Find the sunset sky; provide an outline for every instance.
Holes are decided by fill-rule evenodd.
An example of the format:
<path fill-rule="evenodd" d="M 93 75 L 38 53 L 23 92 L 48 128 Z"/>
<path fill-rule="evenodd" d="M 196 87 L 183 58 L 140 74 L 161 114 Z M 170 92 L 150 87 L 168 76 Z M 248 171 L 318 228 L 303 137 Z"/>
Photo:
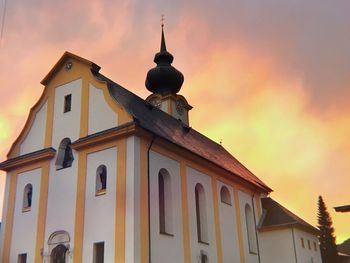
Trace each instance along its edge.
<path fill-rule="evenodd" d="M 163 0 L 153 1 L 88 1 L 8 0 L 0 48 L 0 105 L 0 161 L 5 160 L 10 146 L 23 127 L 30 109 L 38 99 L 44 89 L 40 82 L 65 51 L 69 51 L 94 62 L 102 67 L 101 73 L 145 99 L 149 94 L 144 85 L 146 73 L 154 65 L 153 58 L 160 46 L 160 15 L 165 14 L 165 32 L 168 51 L 175 56 L 173 65 L 184 73 L 185 81 L 180 94 L 184 95 L 194 108 L 190 113 L 190 125 L 217 142 L 222 141 L 223 146 L 273 189 L 272 197 L 302 218 L 315 225 L 317 221 L 317 197 L 322 194 L 333 219 L 338 243 L 350 237 L 350 213 L 335 213 L 332 207 L 350 204 L 350 93 L 350 0 L 329 1 L 323 0 L 287 0 L 167 1 Z M 0 197 L 2 197 L 5 175 L 0 172 Z M 3 18 L 5 0 L 0 0 L 0 23 Z"/>

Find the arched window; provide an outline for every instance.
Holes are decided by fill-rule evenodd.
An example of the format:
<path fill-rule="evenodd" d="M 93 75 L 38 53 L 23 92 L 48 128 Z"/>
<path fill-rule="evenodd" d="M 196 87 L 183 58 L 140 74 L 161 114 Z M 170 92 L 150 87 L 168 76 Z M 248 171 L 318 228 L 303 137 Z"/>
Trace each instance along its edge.
<path fill-rule="evenodd" d="M 232 205 L 231 200 L 230 193 L 227 187 L 226 186 L 222 186 L 220 192 L 220 196 L 221 202 L 229 205 Z"/>
<path fill-rule="evenodd" d="M 96 173 L 96 195 L 98 195 L 102 194 L 106 192 L 107 182 L 107 168 L 105 165 L 101 165 L 97 168 Z"/>
<path fill-rule="evenodd" d="M 160 233 L 165 234 L 172 234 L 172 200 L 171 181 L 171 177 L 169 173 L 166 169 L 161 169 L 158 174 L 158 179 L 159 201 L 159 221 Z"/>
<path fill-rule="evenodd" d="M 197 233 L 198 241 L 201 242 L 208 243 L 207 221 L 206 201 L 205 192 L 203 186 L 199 183 L 197 183 L 195 187 L 195 199 L 196 213 Z"/>
<path fill-rule="evenodd" d="M 52 251 L 50 257 L 50 262 L 53 263 L 62 263 L 66 262 L 66 256 L 68 249 L 65 245 L 62 244 L 58 244 Z"/>
<path fill-rule="evenodd" d="M 23 202 L 22 211 L 29 211 L 31 209 L 32 201 L 32 196 L 33 188 L 31 184 L 27 184 L 24 189 L 23 194 Z"/>
<path fill-rule="evenodd" d="M 56 162 L 56 168 L 57 170 L 69 167 L 71 167 L 72 164 L 74 159 L 72 150 L 70 144 L 71 146 L 71 142 L 69 138 L 66 138 L 62 140 L 59 146 Z"/>
<path fill-rule="evenodd" d="M 249 250 L 250 253 L 257 253 L 257 248 L 255 231 L 254 216 L 252 212 L 252 210 L 249 204 L 246 204 L 245 207 L 246 226 L 247 231 L 247 235 Z"/>

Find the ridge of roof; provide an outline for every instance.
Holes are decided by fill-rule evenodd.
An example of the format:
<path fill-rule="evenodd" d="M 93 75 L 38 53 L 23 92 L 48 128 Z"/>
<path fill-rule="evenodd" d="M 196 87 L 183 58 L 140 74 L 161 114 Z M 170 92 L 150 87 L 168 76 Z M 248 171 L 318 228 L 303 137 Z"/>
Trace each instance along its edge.
<path fill-rule="evenodd" d="M 286 226 L 299 225 L 313 232 L 317 233 L 319 230 L 315 227 L 308 223 L 304 220 L 290 211 L 286 208 L 270 197 L 264 197 L 266 198 L 261 198 L 262 206 L 264 210 L 265 214 L 261 219 L 259 226 L 260 229 L 268 229 L 274 227 L 281 227 Z"/>
<path fill-rule="evenodd" d="M 98 79 L 106 82 L 110 93 L 113 98 L 124 107 L 127 112 L 135 119 L 138 125 L 154 134 L 203 158 L 211 162 L 225 170 L 267 192 L 273 191 L 234 157 L 223 147 L 219 144 L 213 141 L 207 137 L 166 113 L 150 104 L 140 97 L 111 80 L 95 70 L 93 73 Z"/>

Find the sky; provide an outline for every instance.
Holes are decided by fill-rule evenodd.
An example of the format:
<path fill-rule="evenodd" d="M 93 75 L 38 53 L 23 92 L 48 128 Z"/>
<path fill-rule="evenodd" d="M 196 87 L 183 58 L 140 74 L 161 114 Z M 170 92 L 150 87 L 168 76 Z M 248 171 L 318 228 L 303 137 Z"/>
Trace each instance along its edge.
<path fill-rule="evenodd" d="M 194 108 L 190 111 L 190 125 L 215 141 L 219 142 L 255 174 L 274 190 L 270 196 L 313 225 L 317 225 L 317 200 L 319 195 L 323 196 L 334 223 L 338 243 L 350 237 L 349 219 L 350 213 L 335 213 L 333 207 L 350 204 L 350 106 L 348 102 L 350 97 L 350 1 L 346 0 L 275 0 L 169 1 L 165 0 L 151 1 L 110 0 L 98 1 L 75 0 L 67 1 L 32 0 L 0 0 L 0 21 L 5 21 L 0 42 L 0 160 L 4 161 L 11 145 L 23 127 L 30 109 L 40 97 L 43 87 L 40 82 L 66 50 L 94 62 L 102 67 L 101 73 L 145 99 L 149 94 L 144 84 L 147 71 L 154 66 L 153 58 L 160 45 L 160 15 L 165 14 L 165 31 L 167 48 L 175 57 L 173 65 L 185 75 L 185 82 L 180 92 Z M 0 205 L 6 175 L 0 172 Z"/>

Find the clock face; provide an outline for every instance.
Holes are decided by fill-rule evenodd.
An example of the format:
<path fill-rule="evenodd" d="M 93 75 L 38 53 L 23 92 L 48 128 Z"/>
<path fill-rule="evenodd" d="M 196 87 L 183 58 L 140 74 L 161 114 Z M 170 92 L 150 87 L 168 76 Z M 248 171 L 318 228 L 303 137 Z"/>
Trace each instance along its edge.
<path fill-rule="evenodd" d="M 184 114 L 185 108 L 184 110 L 185 106 L 184 108 L 184 103 L 181 99 L 177 99 L 179 100 L 176 100 L 175 105 L 177 111 L 180 116 Z"/>

